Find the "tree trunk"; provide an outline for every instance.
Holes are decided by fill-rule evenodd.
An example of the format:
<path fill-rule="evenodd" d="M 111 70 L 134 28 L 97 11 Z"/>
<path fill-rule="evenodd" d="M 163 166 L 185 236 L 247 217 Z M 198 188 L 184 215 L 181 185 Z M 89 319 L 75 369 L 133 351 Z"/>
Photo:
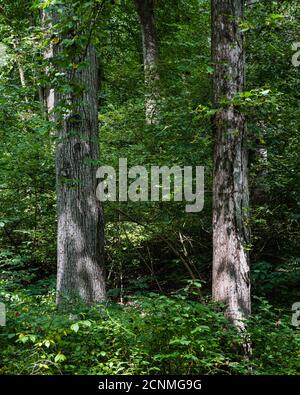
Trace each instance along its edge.
<path fill-rule="evenodd" d="M 49 82 L 46 86 L 39 86 L 39 99 L 43 109 L 43 115 L 46 115 L 46 118 L 51 121 L 55 121 L 54 111 L 55 99 L 55 95 L 53 87 L 49 86 Z M 40 15 L 44 32 L 44 36 L 49 40 L 51 33 L 53 18 L 54 13 L 49 13 L 45 8 Z M 45 75 L 49 78 L 49 72 L 51 61 L 52 63 L 54 53 L 53 49 L 54 45 L 50 40 L 50 43 L 44 52 L 43 56 L 45 61 L 47 65 L 44 71 Z"/>
<path fill-rule="evenodd" d="M 243 15 L 243 0 L 212 0 L 212 54 L 215 67 L 213 81 L 214 105 L 217 110 L 213 120 L 213 127 L 215 143 L 214 150 L 213 207 L 213 282 L 212 291 L 214 300 L 222 302 L 227 306 L 226 315 L 234 325 L 240 328 L 244 328 L 243 321 L 248 317 L 251 308 L 248 247 L 249 243 L 248 216 L 249 205 L 247 171 L 246 123 L 244 116 L 238 108 L 228 102 L 244 89 L 244 50 L 242 33 L 239 27 L 239 22 Z"/>
<path fill-rule="evenodd" d="M 18 54 L 18 43 L 16 39 L 13 39 L 13 47 L 15 51 L 15 56 L 18 68 L 20 80 L 21 86 L 24 88 L 26 88 L 26 83 L 24 70 L 21 62 L 20 57 Z M 26 95 L 25 97 L 25 101 L 28 102 L 28 99 Z"/>
<path fill-rule="evenodd" d="M 158 87 L 159 75 L 157 65 L 158 67 L 158 47 L 155 27 L 154 12 L 154 0 L 135 0 L 135 3 L 141 26 L 143 49 L 144 70 L 146 91 L 145 106 L 145 116 L 147 124 L 153 124 L 157 123 L 158 113 L 158 102 L 159 96 Z"/>
<path fill-rule="evenodd" d="M 255 169 L 255 182 L 254 186 L 250 192 L 251 200 L 253 204 L 258 204 L 262 203 L 266 199 L 269 192 L 269 187 L 267 182 L 268 172 L 268 150 L 267 146 L 262 138 L 257 138 L 257 135 L 255 139 L 255 144 L 254 155 L 253 155 L 256 168 Z M 266 124 L 262 121 L 258 122 L 258 126 L 262 132 L 260 133 L 263 137 L 267 135 Z"/>
<path fill-rule="evenodd" d="M 52 110 L 52 100 L 54 100 L 54 110 L 57 133 L 56 159 L 57 203 L 58 226 L 57 247 L 57 262 L 58 266 L 57 281 L 57 303 L 63 307 L 73 303 L 77 298 L 89 303 L 105 300 L 104 259 L 104 228 L 102 207 L 96 196 L 97 181 L 96 176 L 97 162 L 99 158 L 98 104 L 98 59 L 94 48 L 89 42 L 83 52 L 81 59 L 76 58 L 70 59 L 67 63 L 72 65 L 72 69 L 65 69 L 57 64 L 58 71 L 66 73 L 63 83 L 76 89 L 67 94 L 60 90 L 61 86 L 55 87 L 54 92 L 49 88 L 47 100 L 48 110 Z M 53 46 L 54 63 L 57 56 L 64 56 L 64 47 L 59 43 Z M 84 61 L 88 63 L 83 67 L 75 66 Z"/>

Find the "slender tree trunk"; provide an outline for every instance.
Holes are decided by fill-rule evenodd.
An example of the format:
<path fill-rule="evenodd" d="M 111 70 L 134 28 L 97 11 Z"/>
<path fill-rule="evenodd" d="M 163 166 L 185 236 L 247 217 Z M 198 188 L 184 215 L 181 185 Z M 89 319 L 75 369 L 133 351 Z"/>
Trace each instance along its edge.
<path fill-rule="evenodd" d="M 47 85 L 39 88 L 39 99 L 41 103 L 44 110 L 44 115 L 51 121 L 55 121 L 54 113 L 55 95 L 53 87 L 49 86 L 49 82 Z M 51 34 L 53 14 L 49 13 L 44 9 L 41 13 L 41 18 L 45 36 Z M 51 63 L 53 59 L 54 52 L 53 51 L 53 44 L 51 40 L 49 45 L 44 52 L 44 59 L 47 64 L 44 71 L 45 75 L 49 78 L 49 72 Z"/>
<path fill-rule="evenodd" d="M 57 65 L 59 71 L 65 74 L 63 83 L 72 88 L 70 93 L 65 93 L 59 89 L 49 89 L 46 100 L 49 111 L 54 107 L 55 122 L 57 129 L 56 162 L 57 202 L 58 227 L 57 246 L 57 303 L 64 307 L 78 298 L 88 303 L 103 301 L 105 297 L 104 262 L 104 228 L 102 207 L 96 196 L 97 181 L 96 176 L 97 162 L 99 158 L 98 104 L 98 61 L 95 49 L 92 45 L 88 43 L 81 58 L 68 59 L 68 63 L 73 65 L 71 69 L 64 69 Z M 49 51 L 49 56 L 59 57 L 64 56 L 64 49 L 60 42 Z M 87 63 L 84 67 L 77 67 L 83 60 Z"/>
<path fill-rule="evenodd" d="M 55 93 L 53 88 L 48 85 L 40 89 L 39 92 L 40 101 L 41 99 L 46 109 L 46 113 L 48 120 L 53 121 L 55 120 L 54 110 L 55 104 Z M 46 51 L 44 55 L 44 59 L 50 63 L 53 57 L 53 51 L 52 44 L 48 51 Z M 45 73 L 49 76 L 49 67 L 46 67 Z"/>
<path fill-rule="evenodd" d="M 159 75 L 157 65 L 158 67 L 158 48 L 154 16 L 154 0 L 135 0 L 136 7 L 140 22 L 142 35 L 143 51 L 144 68 L 146 92 L 145 105 L 145 116 L 147 124 L 153 124 L 157 123 L 158 115 L 158 102 L 159 96 L 158 87 Z"/>
<path fill-rule="evenodd" d="M 21 64 L 18 53 L 18 47 L 16 39 L 14 39 L 13 42 L 13 47 L 15 51 L 16 60 L 18 67 L 19 74 L 21 85 L 22 87 L 26 87 L 25 76 L 24 70 Z"/>
<path fill-rule="evenodd" d="M 212 54 L 215 68 L 213 80 L 214 104 L 217 110 L 213 120 L 214 140 L 215 138 L 214 157 L 213 206 L 213 282 L 212 291 L 214 300 L 223 302 L 227 307 L 226 313 L 231 322 L 240 328 L 244 328 L 243 321 L 249 316 L 251 307 L 250 296 L 249 261 L 248 253 L 249 233 L 247 221 L 249 205 L 247 171 L 246 122 L 243 114 L 233 105 L 222 102 L 231 100 L 244 89 L 244 53 L 243 38 L 239 25 L 239 21 L 243 16 L 243 0 L 212 0 Z"/>
<path fill-rule="evenodd" d="M 257 138 L 256 139 L 254 135 L 256 148 L 254 150 L 254 160 L 256 168 L 255 185 L 250 192 L 251 200 L 253 204 L 259 204 L 259 202 L 263 202 L 266 198 L 269 192 L 269 188 L 267 183 L 268 171 L 268 150 L 267 145 L 263 142 L 261 138 Z M 266 126 L 263 121 L 258 122 L 258 126 L 262 131 L 262 136 L 267 135 Z"/>
<path fill-rule="evenodd" d="M 13 41 L 13 47 L 15 51 L 16 61 L 17 63 L 20 80 L 21 86 L 24 88 L 26 88 L 26 83 L 24 70 L 19 56 L 18 53 L 18 46 L 17 41 L 15 38 Z M 25 97 L 25 101 L 28 102 L 28 99 L 26 95 Z"/>

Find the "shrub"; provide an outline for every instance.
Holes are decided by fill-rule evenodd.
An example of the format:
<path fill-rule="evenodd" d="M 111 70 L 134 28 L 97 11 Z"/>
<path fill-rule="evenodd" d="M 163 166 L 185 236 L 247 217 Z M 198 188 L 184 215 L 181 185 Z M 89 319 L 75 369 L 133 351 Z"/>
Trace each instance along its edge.
<path fill-rule="evenodd" d="M 256 313 L 249 322 L 249 331 L 253 346 L 253 356 L 249 359 L 245 358 L 242 351 L 242 341 L 237 332 L 225 319 L 220 306 L 188 300 L 185 294 L 178 293 L 170 297 L 154 294 L 131 299 L 126 305 L 111 304 L 94 306 L 90 308 L 78 304 L 71 314 L 57 312 L 54 300 L 54 292 L 43 295 L 24 292 L 12 294 L 3 291 L 0 298 L 7 303 L 7 326 L 1 328 L 0 344 L 2 351 L 0 366 L 0 374 L 153 374 L 295 374 L 299 366 L 299 337 L 296 330 L 290 327 L 285 318 L 279 318 L 280 312 L 276 311 L 264 301 L 259 300 Z"/>

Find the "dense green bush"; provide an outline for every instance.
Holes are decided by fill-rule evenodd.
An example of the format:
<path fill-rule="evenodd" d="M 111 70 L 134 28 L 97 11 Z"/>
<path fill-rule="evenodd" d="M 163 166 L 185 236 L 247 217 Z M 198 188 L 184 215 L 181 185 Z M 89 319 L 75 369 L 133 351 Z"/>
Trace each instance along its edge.
<path fill-rule="evenodd" d="M 140 374 L 144 373 L 175 374 L 295 374 L 299 365 L 299 334 L 291 327 L 282 313 L 274 310 L 267 302 L 260 300 L 256 303 L 256 311 L 249 323 L 249 331 L 253 346 L 253 355 L 248 360 L 243 354 L 242 341 L 234 328 L 229 325 L 222 313 L 222 307 L 188 299 L 186 290 L 175 293 L 170 297 L 154 294 L 130 299 L 125 305 L 111 304 L 95 306 L 89 309 L 78 304 L 71 314 L 57 312 L 54 300 L 54 292 L 41 295 L 34 295 L 36 290 L 42 289 L 41 284 L 22 292 L 12 294 L 2 290 L 1 299 L 7 303 L 7 326 L 1 328 L 0 344 L 1 351 L 0 374 Z"/>

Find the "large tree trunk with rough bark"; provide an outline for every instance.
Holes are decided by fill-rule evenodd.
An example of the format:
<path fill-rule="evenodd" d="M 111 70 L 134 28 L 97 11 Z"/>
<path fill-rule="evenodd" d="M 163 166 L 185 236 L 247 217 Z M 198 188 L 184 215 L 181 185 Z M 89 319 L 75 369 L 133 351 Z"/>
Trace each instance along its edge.
<path fill-rule="evenodd" d="M 80 57 L 69 59 L 68 63 L 73 65 L 72 69 L 65 69 L 57 63 L 59 72 L 65 74 L 63 83 L 76 89 L 68 93 L 55 89 L 48 89 L 49 96 L 46 100 L 50 111 L 52 106 L 51 100 L 54 100 L 54 117 L 57 130 L 56 161 L 58 233 L 57 240 L 57 303 L 62 306 L 68 306 L 78 299 L 90 303 L 105 300 L 104 259 L 104 231 L 102 207 L 96 196 L 97 182 L 96 178 L 97 162 L 99 158 L 98 103 L 98 62 L 96 52 L 92 44 L 88 43 Z M 57 56 L 64 56 L 64 49 L 60 42 L 53 46 L 54 63 Z M 76 67 L 84 61 L 87 63 L 84 67 Z"/>
<path fill-rule="evenodd" d="M 246 125 L 245 118 L 238 108 L 229 102 L 244 89 L 244 68 L 245 62 L 243 36 L 238 24 L 243 16 L 243 0 L 212 0 L 212 54 L 215 69 L 213 79 L 214 104 L 217 111 L 213 120 L 213 126 L 215 143 L 214 150 L 213 203 L 213 282 L 212 291 L 214 300 L 222 302 L 227 306 L 226 315 L 235 326 L 244 329 L 243 321 L 249 316 L 251 307 L 250 294 L 249 263 L 248 251 L 249 241 L 248 218 L 249 201 L 248 194 L 246 131 Z"/>
<path fill-rule="evenodd" d="M 154 13 L 154 0 L 135 0 L 136 7 L 140 22 L 142 35 L 144 69 L 146 91 L 145 104 L 145 115 L 147 124 L 153 124 L 157 123 L 158 113 L 158 101 L 159 97 L 158 84 L 159 79 L 158 66 L 158 46 L 155 26 Z"/>

